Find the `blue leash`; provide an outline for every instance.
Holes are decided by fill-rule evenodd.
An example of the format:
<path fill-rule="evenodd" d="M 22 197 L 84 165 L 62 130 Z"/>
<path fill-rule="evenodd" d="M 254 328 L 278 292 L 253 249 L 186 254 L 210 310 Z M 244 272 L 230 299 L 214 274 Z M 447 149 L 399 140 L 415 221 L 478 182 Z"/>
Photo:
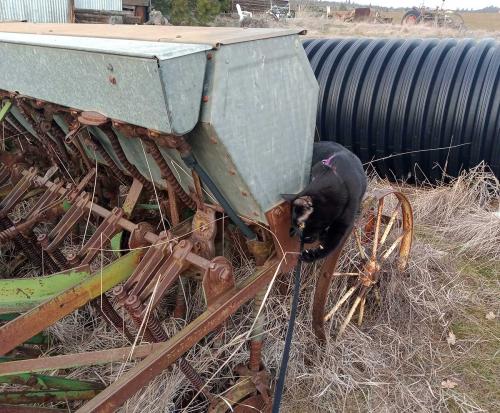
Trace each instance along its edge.
<path fill-rule="evenodd" d="M 294 279 L 294 289 L 290 317 L 285 341 L 285 345 L 280 367 L 279 376 L 275 391 L 272 413 L 279 413 L 282 396 L 290 352 L 298 304 L 300 288 L 300 281 L 302 262 L 299 260 L 295 268 Z M 304 245 L 304 243 L 301 236 L 300 248 L 300 252 L 302 252 Z"/>

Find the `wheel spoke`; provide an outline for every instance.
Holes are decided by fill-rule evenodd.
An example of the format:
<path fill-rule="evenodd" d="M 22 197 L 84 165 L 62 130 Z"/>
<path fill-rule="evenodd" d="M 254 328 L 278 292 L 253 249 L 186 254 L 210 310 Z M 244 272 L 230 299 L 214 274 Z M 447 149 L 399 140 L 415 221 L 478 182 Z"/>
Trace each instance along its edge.
<path fill-rule="evenodd" d="M 392 253 L 395 249 L 402 241 L 404 237 L 404 234 L 403 234 L 399 236 L 384 254 L 382 257 L 381 262 L 384 262 Z"/>
<path fill-rule="evenodd" d="M 375 229 L 373 244 L 372 255 L 370 259 L 375 260 L 378 248 L 379 237 L 383 208 L 384 200 L 382 197 L 379 201 L 378 207 L 376 224 Z"/>
<path fill-rule="evenodd" d="M 361 302 L 362 300 L 362 296 L 358 295 L 355 300 L 350 310 L 338 331 L 337 339 L 341 337 L 344 331 L 351 319 L 354 313 Z"/>
<path fill-rule="evenodd" d="M 359 316 L 358 317 L 358 323 L 357 321 L 358 326 L 361 326 L 363 320 L 365 307 L 366 300 L 366 296 L 364 296 L 360 304 Z"/>
<path fill-rule="evenodd" d="M 361 274 L 358 272 L 343 272 L 345 273 L 339 272 L 335 272 L 331 274 L 332 277 L 343 276 L 358 276 Z"/>
<path fill-rule="evenodd" d="M 357 284 L 350 288 L 340 299 L 330 311 L 324 318 L 325 322 L 329 321 L 335 314 L 345 301 L 347 301 L 351 295 L 355 292 L 359 285 L 359 283 L 357 283 Z"/>
<path fill-rule="evenodd" d="M 391 230 L 398 215 L 400 206 L 401 206 L 401 201 L 399 201 L 395 210 L 392 215 L 388 224 L 381 238 L 380 242 L 380 246 L 383 246 L 389 233 Z"/>
<path fill-rule="evenodd" d="M 359 233 L 357 227 L 354 231 L 354 232 L 356 243 L 362 259 L 366 260 L 368 257 L 364 248 L 361 241 L 361 237 Z"/>

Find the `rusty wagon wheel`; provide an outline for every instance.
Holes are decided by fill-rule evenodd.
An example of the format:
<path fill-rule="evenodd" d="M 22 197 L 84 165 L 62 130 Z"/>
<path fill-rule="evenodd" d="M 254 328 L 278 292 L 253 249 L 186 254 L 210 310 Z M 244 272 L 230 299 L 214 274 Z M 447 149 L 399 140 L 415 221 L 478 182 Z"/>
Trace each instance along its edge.
<path fill-rule="evenodd" d="M 407 265 L 413 236 L 413 216 L 411 206 L 408 200 L 401 192 L 391 191 L 367 198 L 363 204 L 362 212 L 351 234 L 354 239 L 356 253 L 349 257 L 349 272 L 335 272 L 338 261 L 347 242 L 328 258 L 324 263 L 316 285 L 313 306 L 313 326 L 315 334 L 320 341 L 326 340 L 325 323 L 331 320 L 342 306 L 351 306 L 338 331 L 337 337 L 341 336 L 353 316 L 358 312 L 357 322 L 361 325 L 364 314 L 367 295 L 373 288 L 377 298 L 378 292 L 378 285 L 381 279 L 388 274 L 387 269 L 396 266 L 399 271 L 404 270 Z M 339 297 L 330 293 L 332 281 L 337 277 L 349 277 L 349 287 L 346 292 Z"/>

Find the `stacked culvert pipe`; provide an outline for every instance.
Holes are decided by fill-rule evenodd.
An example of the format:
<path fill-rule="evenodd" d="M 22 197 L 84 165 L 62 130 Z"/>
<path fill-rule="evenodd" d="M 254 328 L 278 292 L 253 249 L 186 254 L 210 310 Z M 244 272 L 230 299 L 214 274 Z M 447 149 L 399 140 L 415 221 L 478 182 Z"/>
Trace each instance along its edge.
<path fill-rule="evenodd" d="M 347 38 L 307 40 L 303 44 L 320 87 L 317 121 L 317 134 L 319 139 L 336 141 L 351 149 L 366 163 L 370 162 L 381 175 L 396 178 L 441 179 L 445 174 L 454 176 L 484 160 L 500 178 L 500 43 L 487 39 L 478 41 L 449 39 L 381 39 Z M 376 159 L 387 158 L 381 162 Z"/>

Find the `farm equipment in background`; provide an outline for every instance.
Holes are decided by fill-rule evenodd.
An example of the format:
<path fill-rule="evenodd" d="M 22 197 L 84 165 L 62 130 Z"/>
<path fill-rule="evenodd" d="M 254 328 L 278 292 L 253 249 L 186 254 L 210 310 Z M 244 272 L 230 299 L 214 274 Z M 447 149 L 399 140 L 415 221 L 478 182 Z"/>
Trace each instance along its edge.
<path fill-rule="evenodd" d="M 445 0 L 443 0 L 441 7 L 437 7 L 433 10 L 422 5 L 420 8 L 415 7 L 405 13 L 402 18 L 401 23 L 403 25 L 426 24 L 430 24 L 438 27 L 449 28 L 457 30 L 461 30 L 465 29 L 465 24 L 462 16 L 458 13 L 452 10 L 445 10 L 444 7 Z"/>
<path fill-rule="evenodd" d="M 371 9 L 368 7 L 359 7 L 361 8 L 356 8 L 350 11 L 343 15 L 343 21 L 346 22 L 354 22 L 367 21 L 370 17 L 371 13 Z"/>
<path fill-rule="evenodd" d="M 286 281 L 297 259 L 298 240 L 289 237 L 290 209 L 279 194 L 298 192 L 309 180 L 319 88 L 298 36 L 299 30 L 129 26 L 16 24 L 0 24 L 0 70 L 7 75 L 0 79 L 2 149 L 0 153 L 0 245 L 10 250 L 0 282 L 0 312 L 5 318 L 0 330 L 0 383 L 22 383 L 36 388 L 28 391 L 2 391 L 0 404 L 59 403 L 88 400 L 78 412 L 112 412 L 175 362 L 194 390 L 191 397 L 202 397 L 211 412 L 267 410 L 271 407 L 271 377 L 262 363 L 265 317 L 262 303 L 277 277 Z M 413 233 L 411 206 L 400 192 L 390 192 L 368 196 L 350 242 L 356 245 L 350 271 L 335 272 L 340 250 L 323 262 L 312 306 L 312 327 L 319 341 L 327 340 L 325 325 L 343 305 L 351 305 L 338 333 L 342 333 L 355 315 L 360 324 L 387 266 L 406 267 Z M 35 357 L 25 346 L 47 328 L 87 303 L 120 334 L 129 345 L 97 351 Z M 199 343 L 217 350 L 228 319 L 253 299 L 252 323 L 246 335 L 249 349 L 248 362 L 234 367 L 234 384 L 224 393 L 212 391 L 206 372 L 197 372 L 183 355 Z M 67 372 L 77 367 L 130 360 L 142 359 L 103 390 L 102 385 L 39 374 L 44 371 Z M 252 268 L 240 275 L 226 254 L 232 248 L 252 260 Z M 329 289 L 334 277 L 346 276 L 351 288 L 340 299 Z M 194 291 L 202 291 L 204 310 L 193 310 Z M 26 278 L 26 263 L 42 271 L 37 277 Z M 183 319 L 173 332 L 163 327 L 170 319 Z"/>
<path fill-rule="evenodd" d="M 287 6 L 285 6 L 271 5 L 271 7 L 266 13 L 271 16 L 274 20 L 278 21 L 289 18 L 295 18 L 295 10 L 291 9 L 289 1 Z"/>
<path fill-rule="evenodd" d="M 346 12 L 336 12 L 335 15 L 336 17 L 344 22 L 350 23 L 359 22 L 389 24 L 394 20 L 390 17 L 383 17 L 378 10 L 374 12 L 371 8 L 367 7 L 363 7 L 361 8 L 356 8 Z M 331 14 L 330 6 L 327 6 L 327 17 L 330 17 L 332 13 Z"/>

